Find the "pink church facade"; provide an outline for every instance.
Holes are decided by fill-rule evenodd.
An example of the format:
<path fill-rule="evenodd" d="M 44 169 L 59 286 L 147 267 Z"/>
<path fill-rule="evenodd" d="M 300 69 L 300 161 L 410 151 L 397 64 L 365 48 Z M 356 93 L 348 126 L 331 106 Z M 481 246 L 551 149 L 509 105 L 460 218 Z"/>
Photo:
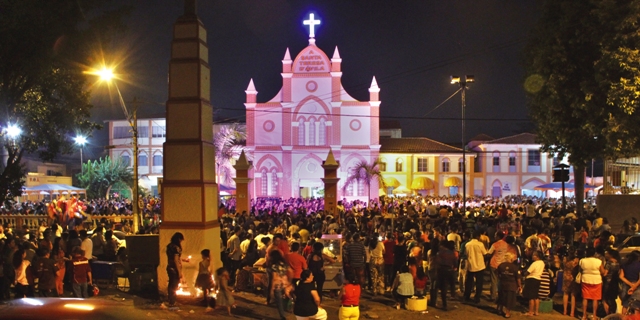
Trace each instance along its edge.
<path fill-rule="evenodd" d="M 249 186 L 251 197 L 306 197 L 322 197 L 324 171 L 321 166 L 331 149 L 340 165 L 339 173 L 341 198 L 354 199 L 367 199 L 367 188 L 362 184 L 354 184 L 342 191 L 342 186 L 352 168 L 360 161 L 373 162 L 379 155 L 379 110 L 380 106 L 379 89 L 374 76 L 370 89 L 370 101 L 358 101 L 349 95 L 341 84 L 341 60 L 337 46 L 331 59 L 315 44 L 315 39 L 311 38 L 307 47 L 292 60 L 288 48 L 282 61 L 282 87 L 276 96 L 266 102 L 256 102 L 257 92 L 252 79 L 246 91 L 246 100 L 247 150 L 253 156 L 252 182 Z M 369 192 L 372 198 L 378 196 L 378 185 L 373 181 Z"/>

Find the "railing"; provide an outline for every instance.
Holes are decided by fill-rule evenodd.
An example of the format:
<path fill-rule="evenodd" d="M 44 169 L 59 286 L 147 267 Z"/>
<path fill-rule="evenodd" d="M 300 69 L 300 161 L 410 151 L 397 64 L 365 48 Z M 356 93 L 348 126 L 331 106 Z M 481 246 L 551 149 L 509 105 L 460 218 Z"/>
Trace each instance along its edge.
<path fill-rule="evenodd" d="M 0 215 L 0 224 L 10 224 L 14 230 L 22 229 L 25 227 L 30 230 L 37 230 L 42 223 L 45 222 L 50 226 L 51 220 L 48 216 L 42 215 Z M 96 228 L 101 219 L 108 219 L 114 225 L 123 223 L 126 220 L 130 220 L 131 224 L 133 217 L 130 215 L 92 215 L 90 219 L 84 221 L 89 223 L 91 229 Z"/>

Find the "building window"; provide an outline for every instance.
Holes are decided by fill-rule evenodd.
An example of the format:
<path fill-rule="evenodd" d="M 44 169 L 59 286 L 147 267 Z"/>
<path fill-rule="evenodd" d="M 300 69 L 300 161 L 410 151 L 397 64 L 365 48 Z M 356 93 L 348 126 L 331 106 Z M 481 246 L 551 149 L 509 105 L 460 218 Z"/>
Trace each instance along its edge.
<path fill-rule="evenodd" d="M 528 165 L 531 166 L 540 166 L 540 152 L 539 150 L 531 149 L 532 150 L 528 150 Z"/>
<path fill-rule="evenodd" d="M 316 145 L 316 132 L 315 127 L 316 129 L 315 123 L 315 119 L 313 118 L 311 118 L 309 122 L 309 135 L 308 133 L 309 139 L 307 145 L 312 145 L 310 146 Z"/>
<path fill-rule="evenodd" d="M 464 169 L 465 162 L 464 164 L 464 158 L 460 158 L 458 162 L 458 172 L 462 172 L 466 171 Z"/>
<path fill-rule="evenodd" d="M 261 194 L 264 196 L 268 196 L 268 179 L 267 170 L 265 169 L 264 168 L 261 172 Z"/>
<path fill-rule="evenodd" d="M 113 139 L 127 139 L 132 137 L 131 130 L 132 129 L 128 126 L 114 126 L 113 129 Z"/>
<path fill-rule="evenodd" d="M 269 181 L 270 186 L 269 190 L 270 190 L 269 196 L 273 196 L 277 194 L 277 184 L 278 186 L 277 179 L 277 175 L 275 167 L 271 172 L 269 178 L 270 178 Z"/>
<path fill-rule="evenodd" d="M 500 166 L 500 153 L 498 152 L 494 152 L 493 155 L 493 166 Z"/>
<path fill-rule="evenodd" d="M 428 158 L 424 157 L 422 157 L 417 159 L 417 172 L 427 172 L 428 170 Z"/>
<path fill-rule="evenodd" d="M 386 172 L 387 170 L 387 165 L 386 160 L 382 160 L 379 164 L 379 170 L 382 172 Z"/>
<path fill-rule="evenodd" d="M 319 128 L 318 137 L 319 145 L 324 146 L 326 143 L 326 123 L 325 119 L 321 119 L 319 123 Z"/>
<path fill-rule="evenodd" d="M 153 157 L 153 166 L 163 166 L 163 159 L 161 154 L 155 154 Z"/>
<path fill-rule="evenodd" d="M 138 157 L 138 166 L 148 166 L 148 156 L 144 153 L 140 153 Z"/>
<path fill-rule="evenodd" d="M 131 159 L 129 155 L 127 154 L 122 154 L 120 158 L 123 164 L 127 167 L 131 166 Z"/>
<path fill-rule="evenodd" d="M 301 118 L 298 123 L 298 145 L 303 146 L 305 145 L 305 124 L 304 119 Z"/>
<path fill-rule="evenodd" d="M 450 170 L 450 160 L 448 158 L 444 158 L 442 161 L 442 172 L 449 172 Z"/>
<path fill-rule="evenodd" d="M 509 172 L 514 173 L 516 172 L 516 153 L 512 151 L 512 152 L 509 153 Z"/>
<path fill-rule="evenodd" d="M 554 155 L 552 162 L 553 160 L 552 164 L 553 162 L 553 167 L 557 166 L 558 164 L 559 166 L 560 161 L 557 155 L 555 157 Z"/>
<path fill-rule="evenodd" d="M 403 172 L 403 163 L 402 159 L 398 158 L 396 162 L 396 170 L 394 171 L 399 172 Z"/>
<path fill-rule="evenodd" d="M 149 136 L 149 128 L 148 126 L 144 126 L 140 127 L 140 126 L 137 128 L 138 132 L 138 138 L 148 138 Z"/>
<path fill-rule="evenodd" d="M 154 125 L 153 127 L 152 125 L 152 137 L 155 138 L 165 138 L 166 136 L 166 126 L 158 126 Z"/>

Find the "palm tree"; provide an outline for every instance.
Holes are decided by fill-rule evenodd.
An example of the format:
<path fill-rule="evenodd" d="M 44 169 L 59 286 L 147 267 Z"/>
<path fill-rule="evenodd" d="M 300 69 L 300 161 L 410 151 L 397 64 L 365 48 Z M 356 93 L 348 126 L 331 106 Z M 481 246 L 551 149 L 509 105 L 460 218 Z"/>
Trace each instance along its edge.
<path fill-rule="evenodd" d="M 365 161 L 361 161 L 357 162 L 354 168 L 352 173 L 350 173 L 343 187 L 343 193 L 354 182 L 360 183 L 364 183 L 367 187 L 367 196 L 370 201 L 370 190 L 372 181 L 377 180 L 379 186 L 386 189 L 386 185 L 383 178 L 382 174 L 379 168 L 382 162 L 379 158 L 374 160 L 374 162 L 370 164 Z"/>
<path fill-rule="evenodd" d="M 216 158 L 217 183 L 223 183 L 227 185 L 234 185 L 233 177 L 234 169 L 232 165 L 232 159 L 237 159 L 245 148 L 246 134 L 246 127 L 243 126 L 237 123 L 232 123 L 234 124 L 221 126 L 220 130 L 214 135 L 215 156 Z"/>
<path fill-rule="evenodd" d="M 83 168 L 82 173 L 77 175 L 78 186 L 86 189 L 88 199 L 99 198 L 108 195 L 109 191 L 113 185 L 120 183 L 130 186 L 133 181 L 133 176 L 132 169 L 125 163 L 121 159 L 113 160 L 108 156 L 94 161 L 88 160 L 86 163 L 82 164 Z"/>

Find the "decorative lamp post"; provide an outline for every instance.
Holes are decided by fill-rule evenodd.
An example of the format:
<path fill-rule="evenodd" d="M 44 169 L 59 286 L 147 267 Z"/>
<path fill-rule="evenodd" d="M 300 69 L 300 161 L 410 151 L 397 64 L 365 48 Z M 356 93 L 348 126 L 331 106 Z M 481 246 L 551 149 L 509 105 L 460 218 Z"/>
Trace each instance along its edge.
<path fill-rule="evenodd" d="M 122 95 L 117 84 L 116 77 L 112 69 L 104 67 L 95 71 L 87 72 L 88 73 L 98 76 L 100 80 L 114 85 L 118 94 L 119 102 L 127 121 L 131 128 L 132 134 L 133 160 L 133 183 L 132 190 L 133 232 L 137 233 L 139 230 L 140 219 L 138 199 L 138 185 L 139 181 L 138 172 L 138 138 L 137 115 L 137 105 L 134 101 L 134 108 L 132 113 L 129 113 Z"/>
<path fill-rule="evenodd" d="M 81 173 L 83 173 L 83 147 L 87 140 L 84 136 L 78 136 L 74 138 L 76 145 L 77 143 L 80 147 L 80 159 L 81 169 Z"/>
<path fill-rule="evenodd" d="M 462 194 L 463 198 L 462 205 L 463 203 L 463 214 L 466 214 L 466 132 L 465 134 L 466 126 L 465 120 L 466 102 L 466 92 L 469 83 L 474 83 L 474 75 L 466 75 L 464 79 L 458 76 L 451 76 L 451 84 L 459 84 L 461 91 L 462 113 L 462 130 L 461 134 L 462 148 L 463 170 L 463 190 Z"/>

